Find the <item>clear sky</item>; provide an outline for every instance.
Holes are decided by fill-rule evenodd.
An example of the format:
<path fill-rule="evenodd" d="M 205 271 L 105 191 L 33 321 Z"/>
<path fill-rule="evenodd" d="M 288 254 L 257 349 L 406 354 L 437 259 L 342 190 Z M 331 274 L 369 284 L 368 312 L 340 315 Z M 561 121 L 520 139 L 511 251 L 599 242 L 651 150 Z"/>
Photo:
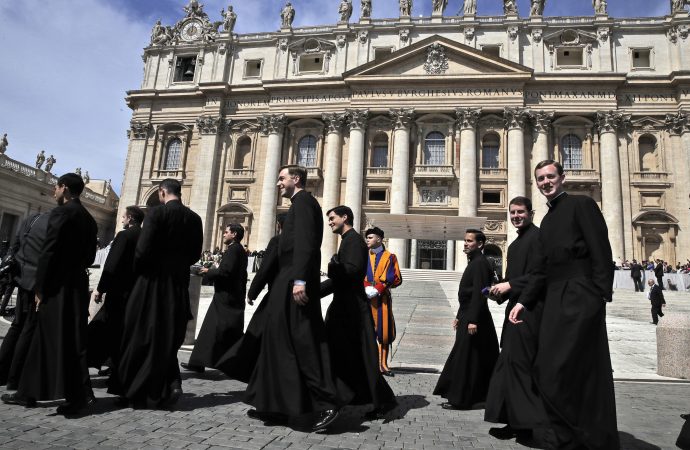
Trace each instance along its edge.
<path fill-rule="evenodd" d="M 126 135 L 132 113 L 123 101 L 127 90 L 139 88 L 143 74 L 142 51 L 149 42 L 151 27 L 159 17 L 165 25 L 172 25 L 184 15 L 182 8 L 189 0 L 0 0 L 0 133 L 8 133 L 8 156 L 32 165 L 39 150 L 55 155 L 57 162 L 53 171 L 58 174 L 81 168 L 89 171 L 91 178 L 112 179 L 115 190 L 119 193 L 123 174 L 128 142 Z M 280 22 L 279 12 L 285 0 L 200 0 L 212 20 L 220 20 L 220 10 L 232 4 L 238 16 L 235 32 L 246 33 L 278 30 Z M 337 8 L 340 0 L 291 0 L 297 12 L 294 26 L 333 24 L 338 20 Z M 670 9 L 670 0 L 609 0 L 609 15 L 613 17 L 638 17 L 667 15 Z M 545 16 L 593 15 L 591 0 L 546 0 Z M 373 18 L 397 17 L 399 3 L 395 0 L 373 0 Z M 502 0 L 478 0 L 478 15 L 502 15 Z M 430 16 L 432 0 L 414 0 L 413 12 L 415 16 Z M 462 9 L 462 0 L 450 0 L 445 15 L 452 15 Z M 530 0 L 518 0 L 521 16 L 528 16 Z M 354 8 L 353 21 L 359 18 L 359 0 L 353 0 Z"/>

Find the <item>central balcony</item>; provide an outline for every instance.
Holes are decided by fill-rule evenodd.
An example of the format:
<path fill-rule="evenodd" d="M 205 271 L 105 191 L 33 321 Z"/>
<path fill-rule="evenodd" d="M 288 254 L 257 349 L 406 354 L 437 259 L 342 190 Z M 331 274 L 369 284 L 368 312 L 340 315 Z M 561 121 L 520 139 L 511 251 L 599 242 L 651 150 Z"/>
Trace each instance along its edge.
<path fill-rule="evenodd" d="M 669 177 L 667 172 L 653 172 L 645 171 L 643 172 L 634 172 L 632 175 L 631 184 L 635 186 L 646 186 L 669 187 L 671 186 L 671 182 L 669 181 Z"/>
<path fill-rule="evenodd" d="M 416 165 L 413 177 L 416 183 L 428 185 L 433 184 L 445 184 L 447 185 L 456 180 L 456 177 L 453 166 L 449 165 Z"/>
<path fill-rule="evenodd" d="M 374 179 L 380 181 L 391 181 L 392 177 L 392 168 L 388 167 L 368 167 L 366 170 L 366 175 L 367 179 Z"/>
<path fill-rule="evenodd" d="M 254 170 L 250 169 L 230 169 L 226 170 L 225 179 L 226 182 L 253 182 L 255 179 Z"/>

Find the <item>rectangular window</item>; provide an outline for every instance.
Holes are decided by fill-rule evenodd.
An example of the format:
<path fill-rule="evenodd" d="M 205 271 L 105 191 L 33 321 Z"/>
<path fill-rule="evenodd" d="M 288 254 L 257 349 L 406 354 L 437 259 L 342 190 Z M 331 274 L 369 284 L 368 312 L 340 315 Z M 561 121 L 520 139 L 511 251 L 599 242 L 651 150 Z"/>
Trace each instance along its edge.
<path fill-rule="evenodd" d="M 194 81 L 194 77 L 196 66 L 196 56 L 178 56 L 176 60 L 173 82 L 190 82 Z"/>
<path fill-rule="evenodd" d="M 559 67 L 580 67 L 584 66 L 583 52 L 583 48 L 558 48 L 557 51 L 557 58 L 556 62 Z"/>
<path fill-rule="evenodd" d="M 387 196 L 387 190 L 385 189 L 369 189 L 368 192 L 368 201 L 373 202 L 386 202 Z"/>
<path fill-rule="evenodd" d="M 316 55 L 301 55 L 299 62 L 299 73 L 319 72 L 323 72 L 323 55 L 320 54 Z"/>
<path fill-rule="evenodd" d="M 501 204 L 501 192 L 499 191 L 482 191 L 481 196 L 482 194 L 482 199 L 481 203 L 484 204 Z"/>
<path fill-rule="evenodd" d="M 647 69 L 651 68 L 651 49 L 633 49 L 632 52 L 633 59 L 632 60 L 632 67 L 639 69 Z"/>
<path fill-rule="evenodd" d="M 375 48 L 374 51 L 374 58 L 375 60 L 379 60 L 391 54 L 393 50 L 391 47 L 383 47 L 381 48 Z"/>
<path fill-rule="evenodd" d="M 262 71 L 262 60 L 249 60 L 245 62 L 245 78 L 257 78 L 261 77 Z"/>
<path fill-rule="evenodd" d="M 486 53 L 493 56 L 500 57 L 501 55 L 501 49 L 500 45 L 485 45 L 481 47 L 481 50 Z"/>

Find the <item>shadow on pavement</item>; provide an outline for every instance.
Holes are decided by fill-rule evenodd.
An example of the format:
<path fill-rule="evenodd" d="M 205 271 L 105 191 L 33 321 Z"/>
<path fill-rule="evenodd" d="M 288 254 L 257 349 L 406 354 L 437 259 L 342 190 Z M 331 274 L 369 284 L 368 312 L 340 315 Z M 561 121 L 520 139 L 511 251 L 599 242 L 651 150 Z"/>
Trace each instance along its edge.
<path fill-rule="evenodd" d="M 227 405 L 240 402 L 242 401 L 244 394 L 244 390 L 240 391 L 231 391 L 224 393 L 211 393 L 200 396 L 184 394 L 176 405 L 170 409 L 177 411 L 192 411 L 200 408 L 204 408 Z"/>
<path fill-rule="evenodd" d="M 620 446 L 622 449 L 631 450 L 661 450 L 661 447 L 654 445 L 642 440 L 638 439 L 634 436 L 628 433 L 624 432 L 619 432 Z"/>

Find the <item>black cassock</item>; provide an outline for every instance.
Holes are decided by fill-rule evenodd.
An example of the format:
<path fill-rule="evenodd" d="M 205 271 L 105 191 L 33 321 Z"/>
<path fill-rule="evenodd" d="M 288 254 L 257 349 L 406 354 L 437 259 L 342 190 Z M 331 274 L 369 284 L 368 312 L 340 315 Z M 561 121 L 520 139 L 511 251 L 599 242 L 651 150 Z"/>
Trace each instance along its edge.
<path fill-rule="evenodd" d="M 525 229 L 518 231 L 518 238 L 508 247 L 506 279 L 510 284 L 511 288 L 502 329 L 501 344 L 502 349 L 493 372 L 486 401 L 485 421 L 508 424 L 515 429 L 534 429 L 544 425 L 546 421 L 545 414 L 537 389 L 533 381 L 533 368 L 538 346 L 539 329 L 543 307 L 543 275 L 539 272 L 543 257 L 539 240 L 539 230 L 533 223 Z M 528 292 L 527 298 L 532 299 L 520 316 L 522 323 L 514 324 L 508 320 L 508 315 L 517 302 L 521 302 L 523 292 Z M 536 289 L 540 290 L 533 293 L 527 291 Z"/>
<path fill-rule="evenodd" d="M 546 294 L 539 339 L 539 348 L 535 365 L 536 381 L 543 399 L 547 414 L 559 442 L 555 446 L 567 448 L 578 444 L 590 449 L 619 449 L 613 379 L 605 319 L 605 306 L 607 301 L 611 301 L 614 269 L 607 227 L 602 214 L 594 200 L 589 197 L 563 194 L 552 201 L 549 211 L 541 222 L 540 239 L 545 258 Z"/>
<path fill-rule="evenodd" d="M 222 355 L 240 339 L 243 333 L 248 259 L 245 251 L 241 244 L 232 241 L 223 255 L 218 268 L 211 269 L 206 273 L 205 278 L 214 284 L 214 295 L 203 322 L 192 353 L 189 360 L 190 366 L 207 367 L 214 367 Z"/>
<path fill-rule="evenodd" d="M 256 365 L 247 386 L 245 402 L 255 407 L 257 411 L 295 415 L 334 408 L 342 403 L 338 396 L 332 374 L 325 329 L 320 306 L 320 250 L 323 228 L 322 211 L 317 201 L 306 190 L 294 194 L 280 237 L 278 256 L 280 269 L 269 294 L 263 333 Z M 294 280 L 306 281 L 306 293 L 309 299 L 305 307 L 293 302 L 292 291 Z"/>
<path fill-rule="evenodd" d="M 51 211 L 48 221 L 46 237 L 36 273 L 35 292 L 43 298 L 36 318 L 37 322 L 19 383 L 18 396 L 44 400 L 65 398 L 70 402 L 79 403 L 92 394 L 87 363 L 87 330 L 89 295 L 87 268 L 94 262 L 97 246 L 97 224 L 78 199 L 73 199 Z"/>
<path fill-rule="evenodd" d="M 381 374 L 378 363 L 378 351 L 371 308 L 364 289 L 363 281 L 366 274 L 368 258 L 368 249 L 361 236 L 354 230 L 350 230 L 344 234 L 337 254 L 328 265 L 328 279 L 321 283 L 321 295 L 325 296 L 333 293 L 333 299 L 327 311 L 325 322 L 332 364 L 335 376 L 355 393 L 350 404 L 374 404 L 375 408 L 385 410 L 392 408 L 396 404 L 395 395 Z"/>
<path fill-rule="evenodd" d="M 433 393 L 447 399 L 450 404 L 462 409 L 469 409 L 475 404 L 485 401 L 490 378 L 499 352 L 496 332 L 486 299 L 481 293 L 482 289 L 490 286 L 493 278 L 493 269 L 490 263 L 478 249 L 469 255 L 469 263 L 462 276 L 458 292 L 460 306 L 457 314 L 458 324 L 455 343 L 445 364 Z M 476 324 L 478 328 L 476 335 L 469 335 L 467 330 L 468 324 Z"/>
<path fill-rule="evenodd" d="M 265 295 L 252 316 L 245 332 L 237 342 L 218 359 L 215 367 L 230 377 L 246 383 L 248 382 L 255 368 L 259 353 L 261 340 L 266 322 L 266 311 L 273 282 L 278 272 L 278 245 L 280 236 L 276 235 L 269 241 L 263 257 L 262 262 L 251 283 L 247 295 L 249 299 L 255 300 L 266 285 L 268 285 L 269 292 Z"/>
<path fill-rule="evenodd" d="M 135 249 L 142 229 L 139 225 L 133 225 L 119 232 L 112 243 L 106 259 L 97 289 L 102 294 L 106 294 L 103 306 L 89 324 L 88 329 L 89 342 L 88 347 L 89 367 L 101 367 L 109 358 L 111 367 L 116 367 L 118 362 L 124 322 L 125 306 L 135 280 L 135 276 L 133 268 Z M 116 370 L 108 383 L 116 383 Z"/>
<path fill-rule="evenodd" d="M 155 401 L 168 398 L 172 388 L 179 387 L 180 377 L 177 354 L 184 340 L 187 323 L 191 316 L 189 297 L 190 266 L 198 260 L 201 253 L 203 236 L 202 225 L 200 217 L 176 199 L 151 209 L 147 214 L 135 252 L 134 267 L 137 277 L 126 306 L 121 358 L 118 370 L 119 380 L 122 384 L 122 390 L 111 389 L 110 392 L 135 400 L 151 399 Z"/>

